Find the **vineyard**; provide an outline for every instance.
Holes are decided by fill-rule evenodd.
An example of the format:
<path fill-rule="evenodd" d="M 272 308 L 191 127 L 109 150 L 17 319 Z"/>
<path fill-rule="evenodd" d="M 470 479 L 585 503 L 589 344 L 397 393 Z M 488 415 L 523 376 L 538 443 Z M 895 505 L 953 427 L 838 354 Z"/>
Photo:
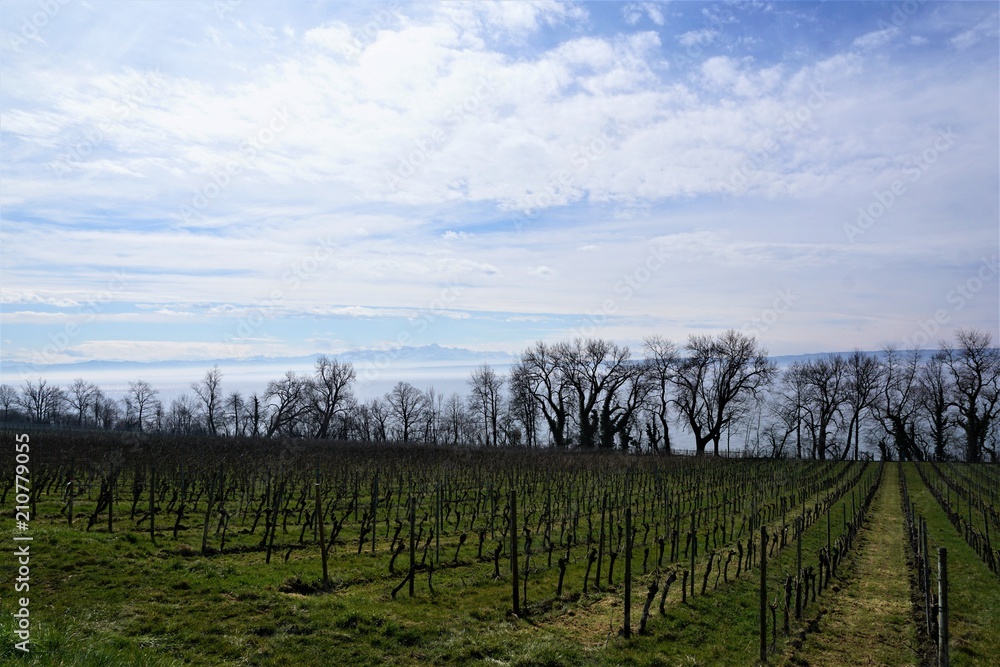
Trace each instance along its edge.
<path fill-rule="evenodd" d="M 235 664 L 501 664 L 506 665 L 845 664 L 825 655 L 824 645 L 856 646 L 855 663 L 895 641 L 901 649 L 877 664 L 985 664 L 1000 651 L 1000 473 L 996 467 L 953 463 L 893 463 L 619 455 L 609 453 L 331 443 L 306 440 L 256 440 L 52 432 L 33 436 L 23 466 L 12 454 L 3 459 L 2 505 L 31 517 L 31 651 L 18 651 L 16 629 L 5 594 L 0 657 L 30 664 L 114 665 Z M 851 595 L 883 580 L 896 583 L 873 618 L 853 622 Z M 19 568 L 14 557 L 4 557 L 2 591 L 10 592 Z M 899 560 L 876 578 L 865 573 L 880 564 L 881 543 Z M 887 639 L 857 640 L 882 614 Z M 14 481 L 20 474 L 30 481 L 26 494 Z M 939 569 L 940 549 L 946 550 L 947 570 Z"/>

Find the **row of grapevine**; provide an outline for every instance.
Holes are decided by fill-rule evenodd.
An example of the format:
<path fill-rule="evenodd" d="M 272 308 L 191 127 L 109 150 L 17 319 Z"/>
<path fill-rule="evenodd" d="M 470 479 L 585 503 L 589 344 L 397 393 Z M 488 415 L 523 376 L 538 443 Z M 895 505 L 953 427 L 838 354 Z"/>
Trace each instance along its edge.
<path fill-rule="evenodd" d="M 1000 531 L 1000 519 L 992 499 L 995 495 L 995 489 L 957 473 L 954 468 L 930 462 L 924 465 L 916 465 L 919 475 L 945 513 L 952 524 L 993 573 L 1000 576 L 1000 550 L 994 547 L 993 537 Z"/>
<path fill-rule="evenodd" d="M 570 453 L 442 449 L 301 442 L 268 443 L 201 440 L 184 443 L 154 438 L 98 441 L 71 438 L 39 459 L 31 503 L 58 496 L 65 519 L 81 530 L 144 532 L 158 548 L 213 557 L 258 553 L 263 564 L 294 557 L 306 566 L 302 579 L 287 584 L 299 593 L 375 584 L 391 599 L 405 589 L 407 595 L 460 595 L 463 587 L 489 582 L 510 592 L 510 607 L 519 615 L 541 614 L 555 605 L 579 605 L 595 595 L 623 596 L 622 635 L 631 635 L 634 616 L 642 633 L 651 632 L 650 619 L 668 604 L 714 593 L 772 561 L 770 588 L 782 591 L 770 604 L 783 612 L 786 633 L 793 610 L 796 619 L 826 586 L 849 547 L 879 476 L 868 464 L 579 455 Z M 633 610 L 632 591 L 645 590 L 638 607 Z M 815 544 L 803 550 L 803 537 L 812 530 Z"/>

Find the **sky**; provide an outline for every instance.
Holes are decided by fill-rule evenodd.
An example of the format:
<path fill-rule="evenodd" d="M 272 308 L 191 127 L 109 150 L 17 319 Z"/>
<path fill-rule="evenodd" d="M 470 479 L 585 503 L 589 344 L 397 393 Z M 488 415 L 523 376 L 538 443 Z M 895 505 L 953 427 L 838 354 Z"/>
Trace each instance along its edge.
<path fill-rule="evenodd" d="M 997 2 L 749 2 L 579 3 L 123 2 L 28 0 L 0 4 L 0 359 L 37 368 L 74 362 L 250 359 L 429 345 L 515 353 L 536 342 L 602 336 L 638 349 L 654 333 L 683 343 L 689 336 L 734 328 L 756 336 L 773 355 L 934 345 L 960 327 L 985 329 L 999 339 L 1000 145 Z"/>

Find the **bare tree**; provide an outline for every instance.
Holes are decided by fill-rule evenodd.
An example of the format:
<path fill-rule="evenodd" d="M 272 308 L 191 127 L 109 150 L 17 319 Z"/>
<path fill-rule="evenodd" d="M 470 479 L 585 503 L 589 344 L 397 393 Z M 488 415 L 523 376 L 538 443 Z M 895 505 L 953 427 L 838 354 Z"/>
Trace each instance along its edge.
<path fill-rule="evenodd" d="M 600 446 L 605 449 L 612 449 L 615 445 L 616 441 L 623 451 L 627 451 L 636 439 L 634 431 L 636 426 L 636 417 L 642 408 L 646 407 L 654 385 L 650 372 L 652 362 L 642 361 L 637 362 L 627 361 L 618 372 L 622 381 L 613 383 L 605 388 L 599 414 Z M 641 428 L 639 438 L 641 442 Z"/>
<path fill-rule="evenodd" d="M 568 445 L 567 425 L 570 406 L 568 395 L 568 387 L 565 382 L 559 358 L 555 350 L 541 341 L 522 353 L 519 361 L 510 374 L 520 376 L 518 380 L 535 399 L 548 426 L 553 445 L 561 448 Z"/>
<path fill-rule="evenodd" d="M 307 413 L 309 407 L 308 398 L 311 384 L 308 378 L 298 376 L 292 371 L 288 371 L 282 379 L 269 382 L 265 394 L 268 410 L 266 437 L 271 437 L 278 433 L 291 436 L 302 435 L 297 431 L 301 417 Z"/>
<path fill-rule="evenodd" d="M 990 447 L 987 437 L 994 422 L 1000 414 L 1000 349 L 993 347 L 991 335 L 986 331 L 959 329 L 955 334 L 956 344 L 952 346 L 942 344 L 946 363 L 950 372 L 954 389 L 952 402 L 958 413 L 958 423 L 965 435 L 966 462 L 973 463 L 982 462 L 986 451 L 995 461 L 997 454 L 995 448 Z"/>
<path fill-rule="evenodd" d="M 175 434 L 190 434 L 198 432 L 197 423 L 197 416 L 198 404 L 189 394 L 182 394 L 172 400 L 166 415 L 165 424 L 166 430 Z"/>
<path fill-rule="evenodd" d="M 414 427 L 422 422 L 427 408 L 425 395 L 418 389 L 408 382 L 398 382 L 392 390 L 386 394 L 385 399 L 390 413 L 395 419 L 400 438 L 403 443 L 409 442 Z"/>
<path fill-rule="evenodd" d="M 203 404 L 207 428 L 211 435 L 217 435 L 217 413 L 222 401 L 221 379 L 223 375 L 217 365 L 207 371 L 205 376 L 200 382 L 192 383 L 191 387 Z"/>
<path fill-rule="evenodd" d="M 224 402 L 225 413 L 223 421 L 226 434 L 229 435 L 229 431 L 230 423 L 232 426 L 232 435 L 235 436 L 245 435 L 245 430 L 247 422 L 247 412 L 244 400 L 242 394 L 238 392 L 232 392 L 226 398 Z"/>
<path fill-rule="evenodd" d="M 678 351 L 675 343 L 659 336 L 653 336 L 645 340 L 645 351 L 649 364 L 647 368 L 650 384 L 650 398 L 652 419 L 646 427 L 647 435 L 651 448 L 658 452 L 662 442 L 664 454 L 671 454 L 669 405 L 671 401 L 670 388 L 678 364 Z"/>
<path fill-rule="evenodd" d="M 916 350 L 903 354 L 890 345 L 884 348 L 885 353 L 881 366 L 882 382 L 880 388 L 880 394 L 875 413 L 880 423 L 891 441 L 891 449 L 904 461 L 923 460 L 927 457 L 920 447 L 916 434 L 916 420 L 918 409 L 917 396 L 917 378 L 920 368 L 920 351 Z M 883 452 L 888 450 L 880 446 Z"/>
<path fill-rule="evenodd" d="M 246 400 L 247 410 L 247 415 L 248 433 L 253 437 L 259 437 L 265 429 L 267 406 L 266 396 L 263 398 L 255 392 Z"/>
<path fill-rule="evenodd" d="M 804 408 L 810 416 L 814 427 L 813 456 L 824 461 L 827 457 L 827 453 L 832 428 L 847 397 L 847 364 L 840 354 L 811 360 L 803 365 L 801 369 L 805 390 Z"/>
<path fill-rule="evenodd" d="M 110 430 L 120 418 L 120 412 L 118 403 L 105 395 L 102 391 L 98 389 L 95 395 L 92 407 L 95 424 L 106 430 Z"/>
<path fill-rule="evenodd" d="M 691 336 L 672 380 L 676 388 L 674 402 L 695 437 L 696 453 L 703 456 L 709 442 L 714 443 L 714 451 L 717 456 L 722 432 L 732 420 L 741 401 L 758 398 L 758 393 L 771 383 L 777 368 L 768 358 L 766 349 L 760 346 L 755 338 L 733 330 L 727 330 L 716 339 L 709 336 Z"/>
<path fill-rule="evenodd" d="M 519 427 L 524 445 L 530 448 L 536 447 L 538 438 L 537 430 L 540 413 L 538 401 L 531 390 L 530 379 L 526 373 L 523 366 L 515 365 L 509 376 L 508 409 L 513 420 Z"/>
<path fill-rule="evenodd" d="M 472 372 L 468 382 L 470 388 L 469 407 L 472 412 L 476 414 L 482 425 L 482 444 L 490 444 L 495 448 L 498 443 L 498 426 L 502 405 L 502 390 L 504 383 L 504 379 L 497 375 L 489 365 L 484 363 Z"/>
<path fill-rule="evenodd" d="M 601 400 L 615 394 L 630 378 L 630 354 L 629 349 L 601 339 L 576 339 L 570 343 L 560 343 L 555 347 L 557 362 L 561 369 L 564 381 L 575 395 L 579 430 L 579 443 L 582 448 L 591 448 L 604 443 L 600 439 L 601 426 L 598 411 Z"/>
<path fill-rule="evenodd" d="M 155 404 L 158 402 L 156 398 L 159 392 L 152 387 L 149 383 L 143 380 L 139 380 L 134 382 L 129 382 L 129 390 L 127 396 L 134 412 L 134 416 L 137 425 L 140 431 L 144 431 L 146 427 L 146 421 L 155 410 Z"/>
<path fill-rule="evenodd" d="M 13 386 L 6 384 L 0 384 L 0 406 L 2 406 L 4 411 L 4 421 L 8 421 L 10 416 L 10 408 L 18 404 L 18 392 Z"/>
<path fill-rule="evenodd" d="M 948 459 L 948 449 L 957 423 L 951 408 L 953 392 L 946 362 L 946 353 L 938 352 L 925 362 L 919 372 L 917 379 L 916 401 L 918 410 L 918 418 L 924 427 L 918 431 L 918 437 L 925 437 L 930 443 L 922 449 L 933 451 L 934 460 L 942 461 Z"/>
<path fill-rule="evenodd" d="M 858 460 L 861 428 L 866 413 L 872 410 L 878 397 L 881 378 L 881 370 L 877 359 L 873 356 L 856 349 L 846 359 L 847 383 L 844 407 L 847 413 L 847 441 L 841 458 L 846 459 L 851 449 L 852 441 L 854 446 L 854 460 Z"/>
<path fill-rule="evenodd" d="M 772 398 L 771 405 L 771 413 L 778 426 L 786 429 L 789 437 L 794 433 L 795 451 L 797 459 L 803 458 L 802 445 L 802 431 L 805 421 L 806 379 L 803 370 L 804 366 L 802 362 L 796 361 L 786 368 L 781 375 L 781 379 Z"/>
<path fill-rule="evenodd" d="M 310 406 L 316 423 L 315 438 L 327 438 L 332 420 L 345 409 L 351 397 L 351 386 L 357 376 L 352 364 L 344 362 L 322 355 L 316 359 L 310 398 Z"/>
<path fill-rule="evenodd" d="M 80 427 L 84 424 L 85 418 L 90 412 L 91 406 L 98 390 L 96 386 L 82 379 L 75 379 L 65 392 L 67 404 L 77 412 L 77 423 Z"/>
<path fill-rule="evenodd" d="M 40 378 L 36 384 L 27 379 L 18 398 L 19 404 L 23 407 L 30 420 L 36 422 L 41 422 L 53 419 L 57 416 L 64 402 L 64 394 L 58 386 L 48 384 L 45 380 Z"/>
<path fill-rule="evenodd" d="M 390 412 L 387 401 L 376 397 L 371 399 L 368 403 L 368 413 L 370 416 L 372 427 L 372 437 L 374 441 L 384 442 L 388 440 L 388 428 L 390 416 Z"/>

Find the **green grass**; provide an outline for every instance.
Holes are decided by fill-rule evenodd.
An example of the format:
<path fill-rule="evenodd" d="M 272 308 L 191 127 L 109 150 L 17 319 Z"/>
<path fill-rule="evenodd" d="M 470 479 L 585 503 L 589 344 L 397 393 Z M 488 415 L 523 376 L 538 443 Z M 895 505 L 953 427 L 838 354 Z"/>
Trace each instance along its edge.
<path fill-rule="evenodd" d="M 270 565 L 257 547 L 261 535 L 229 534 L 226 553 L 203 556 L 185 545 L 201 546 L 197 519 L 174 540 L 165 516 L 155 546 L 146 531 L 126 530 L 128 503 L 117 504 L 115 533 L 100 525 L 85 533 L 85 518 L 68 528 L 56 501 L 42 500 L 32 523 L 32 651 L 27 657 L 14 650 L 8 596 L 4 596 L 0 619 L 0 662 L 33 665 L 321 665 L 497 665 L 540 666 L 579 665 L 753 665 L 757 655 L 757 571 L 681 606 L 679 581 L 671 588 L 666 615 L 653 614 L 647 636 L 620 637 L 623 560 L 615 564 L 615 586 L 583 596 L 579 591 L 586 564 L 579 558 L 567 569 L 564 599 L 553 600 L 558 574 L 556 567 L 532 574 L 528 585 L 529 614 L 523 618 L 510 617 L 510 589 L 505 557 L 500 564 L 505 577 L 494 582 L 492 562 L 476 562 L 473 535 L 462 550 L 459 567 L 449 567 L 458 538 L 452 534 L 442 539 L 442 563 L 433 576 L 435 595 L 429 592 L 425 572 L 418 573 L 415 599 L 408 598 L 405 587 L 394 601 L 388 593 L 403 577 L 404 557 L 397 560 L 397 575 L 388 575 L 383 524 L 376 555 L 356 553 L 356 534 L 350 524 L 331 555 L 332 592 L 301 594 L 320 582 L 319 554 L 316 545 L 294 546 L 285 562 L 287 547 L 298 542 L 298 527 L 281 534 Z M 804 562 L 814 564 L 816 551 L 826 543 L 826 521 L 821 519 L 810 528 L 803 541 Z M 768 564 L 775 595 L 782 576 L 795 570 L 793 543 Z M 637 630 L 646 586 L 638 581 L 633 588 L 632 626 Z M 834 540 L 840 533 L 841 505 L 850 508 L 850 493 L 832 508 Z M 0 582 L 0 590 L 11 590 L 8 568 Z M 641 553 L 633 564 L 638 579 L 643 582 L 641 563 Z M 77 506 L 81 514 L 93 509 L 82 499 Z M 706 562 L 699 544 L 699 573 Z M 220 544 L 214 532 L 209 544 Z"/>
<path fill-rule="evenodd" d="M 844 570 L 837 579 L 837 593 L 824 600 L 815 616 L 815 628 L 807 636 L 803 645 L 790 653 L 782 664 L 837 667 L 846 664 L 873 664 L 891 666 L 914 665 L 919 664 L 917 631 L 912 607 L 903 517 L 896 466 L 890 464 L 884 469 L 885 477 L 854 547 L 850 560 L 844 564 Z"/>
<path fill-rule="evenodd" d="M 1000 654 L 1000 578 L 993 574 L 947 519 L 946 515 L 920 478 L 913 463 L 904 464 L 911 501 L 915 504 L 916 512 L 927 519 L 932 553 L 940 546 L 948 549 L 951 650 L 951 664 L 956 667 L 991 664 Z M 932 556 L 932 564 L 937 562 L 936 556 Z"/>

